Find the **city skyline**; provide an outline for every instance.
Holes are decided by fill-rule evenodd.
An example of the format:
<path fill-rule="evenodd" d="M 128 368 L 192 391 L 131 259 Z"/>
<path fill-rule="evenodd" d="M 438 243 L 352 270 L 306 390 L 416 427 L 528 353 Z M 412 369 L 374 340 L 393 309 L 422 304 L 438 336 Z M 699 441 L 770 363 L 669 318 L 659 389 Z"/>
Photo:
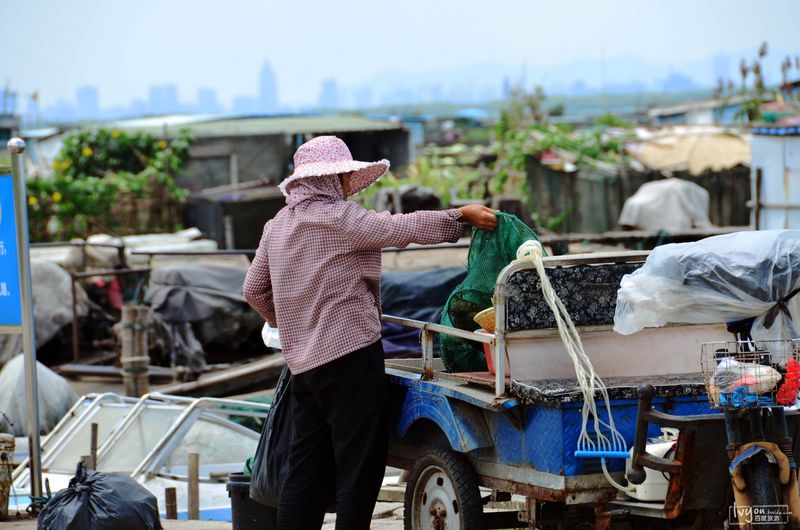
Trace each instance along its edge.
<path fill-rule="evenodd" d="M 60 116 L 149 114 L 169 110 L 252 113 L 305 111 L 326 107 L 345 109 L 436 102 L 471 104 L 499 98 L 517 84 L 529 89 L 541 84 L 547 94 L 577 95 L 712 88 L 720 75 L 739 83 L 738 66 L 742 57 L 751 62 L 761 41 L 769 42 L 770 51 L 763 69 L 768 84 L 780 76 L 777 63 L 787 55 L 800 53 L 793 22 L 800 19 L 800 3 L 790 0 L 768 0 L 757 5 L 743 0 L 680 0 L 645 2 L 626 0 L 600 3 L 583 0 L 553 3 L 510 0 L 490 7 L 474 0 L 409 1 L 401 8 L 355 0 L 343 0 L 335 4 L 309 0 L 302 6 L 290 3 L 232 0 L 224 11 L 209 0 L 162 2 L 156 0 L 104 3 L 90 0 L 13 2 L 0 0 L 0 20 L 11 21 L 0 35 L 0 46 L 14 52 L 0 55 L 0 90 L 6 86 L 18 93 L 18 111 L 29 115 Z"/>
<path fill-rule="evenodd" d="M 78 86 L 71 100 L 62 99 L 49 106 L 37 109 L 31 106 L 32 101 L 17 97 L 16 111 L 28 121 L 71 121 L 113 119 L 135 116 L 183 113 L 216 114 L 220 113 L 247 114 L 273 114 L 327 110 L 362 110 L 378 106 L 409 105 L 433 103 L 480 104 L 507 97 L 512 87 L 524 82 L 526 76 L 534 77 L 535 72 L 520 72 L 514 80 L 510 74 L 502 76 L 502 67 L 495 66 L 496 83 L 479 85 L 468 83 L 439 83 L 427 81 L 398 84 L 391 78 L 383 84 L 391 83 L 394 90 L 376 92 L 375 87 L 382 84 L 342 87 L 335 77 L 321 80 L 316 102 L 304 105 L 291 105 L 281 102 L 279 95 L 279 80 L 269 60 L 265 60 L 259 71 L 258 84 L 253 93 L 237 95 L 229 106 L 222 103 L 215 87 L 200 87 L 190 98 L 182 97 L 177 83 L 162 83 L 149 86 L 146 97 L 135 98 L 126 105 L 103 107 L 100 103 L 101 96 L 99 88 L 93 85 Z M 712 88 L 717 78 L 731 79 L 738 88 L 740 80 L 735 79 L 739 61 L 731 54 L 718 54 L 705 60 L 708 74 L 703 82 L 670 67 L 661 70 L 667 74 L 662 78 L 620 81 L 616 78 L 604 79 L 605 85 L 589 79 L 559 80 L 543 85 L 549 95 L 577 96 L 657 92 L 683 92 Z M 785 56 L 775 52 L 773 60 L 767 57 L 765 71 L 768 83 L 778 81 L 770 65 Z M 628 56 L 623 62 L 637 63 L 642 70 L 659 71 L 654 65 L 643 66 L 643 60 Z M 703 60 L 689 68 L 702 71 Z M 528 90 L 538 83 L 529 83 Z"/>

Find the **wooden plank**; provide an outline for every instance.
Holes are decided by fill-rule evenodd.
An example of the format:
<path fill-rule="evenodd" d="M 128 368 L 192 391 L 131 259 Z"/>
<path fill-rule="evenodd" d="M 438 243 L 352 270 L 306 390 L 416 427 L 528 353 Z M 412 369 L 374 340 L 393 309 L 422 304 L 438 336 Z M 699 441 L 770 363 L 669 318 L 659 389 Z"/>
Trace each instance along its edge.
<path fill-rule="evenodd" d="M 97 469 L 98 442 L 98 423 L 91 423 L 90 444 L 90 456 L 92 469 Z"/>
<path fill-rule="evenodd" d="M 190 520 L 198 520 L 200 511 L 199 500 L 199 453 L 188 453 L 188 492 L 187 496 L 188 500 L 188 514 L 187 518 Z"/>
<path fill-rule="evenodd" d="M 239 393 L 244 389 L 269 379 L 277 377 L 283 369 L 285 362 L 281 353 L 275 353 L 260 359 L 207 375 L 203 375 L 196 381 L 168 385 L 158 388 L 157 391 L 166 394 L 186 396 L 198 396 L 219 397 Z"/>
<path fill-rule="evenodd" d="M 93 377 L 121 379 L 123 374 L 121 369 L 115 366 L 103 365 L 87 365 L 83 364 L 67 363 L 54 368 L 55 371 L 62 376 L 75 378 L 84 377 Z M 167 380 L 171 381 L 173 378 L 173 371 L 169 368 L 154 366 L 149 366 L 148 371 L 151 380 Z"/>
<path fill-rule="evenodd" d="M 177 493 L 175 487 L 169 487 L 165 489 L 165 497 L 166 519 L 173 520 L 177 520 Z"/>

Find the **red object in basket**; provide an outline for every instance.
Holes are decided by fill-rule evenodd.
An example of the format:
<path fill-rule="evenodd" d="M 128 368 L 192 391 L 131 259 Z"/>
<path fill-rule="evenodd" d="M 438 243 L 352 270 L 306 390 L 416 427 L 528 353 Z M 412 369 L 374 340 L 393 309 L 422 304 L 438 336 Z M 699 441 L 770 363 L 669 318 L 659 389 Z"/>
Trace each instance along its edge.
<path fill-rule="evenodd" d="M 786 363 L 786 373 L 784 381 L 777 393 L 776 400 L 780 405 L 791 405 L 795 403 L 800 386 L 800 365 L 796 360 L 792 359 Z"/>
<path fill-rule="evenodd" d="M 483 346 L 486 361 L 489 373 L 493 375 L 495 374 L 495 369 L 493 363 L 493 361 L 490 344 L 484 343 Z"/>

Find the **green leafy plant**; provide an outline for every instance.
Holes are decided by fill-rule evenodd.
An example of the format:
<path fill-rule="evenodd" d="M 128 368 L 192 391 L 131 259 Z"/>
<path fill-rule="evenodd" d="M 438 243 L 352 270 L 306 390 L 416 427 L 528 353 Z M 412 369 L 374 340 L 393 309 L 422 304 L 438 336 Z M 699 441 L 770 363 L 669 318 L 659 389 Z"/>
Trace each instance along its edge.
<path fill-rule="evenodd" d="M 603 127 L 628 129 L 632 128 L 636 125 L 633 121 L 622 118 L 610 112 L 607 112 L 596 118 L 594 121 L 595 126 Z"/>
<path fill-rule="evenodd" d="M 174 179 L 189 157 L 190 137 L 185 133 L 172 140 L 166 141 L 146 133 L 129 134 L 116 130 L 101 129 L 73 134 L 66 137 L 61 151 L 54 162 L 54 178 L 28 179 L 27 186 L 31 239 L 35 241 L 59 240 L 85 236 L 90 228 L 101 228 L 120 234 L 137 232 L 173 230 L 178 227 L 177 205 L 185 198 L 187 192 L 176 185 Z"/>
<path fill-rule="evenodd" d="M 373 197 L 385 189 L 398 188 L 402 186 L 416 186 L 435 190 L 441 199 L 444 207 L 449 206 L 452 196 L 464 199 L 485 199 L 488 176 L 486 170 L 477 166 L 478 152 L 487 149 L 483 146 L 468 146 L 461 144 L 446 147 L 427 147 L 414 163 L 400 174 L 389 173 L 374 185 L 358 195 L 358 200 L 367 205 L 372 201 Z"/>

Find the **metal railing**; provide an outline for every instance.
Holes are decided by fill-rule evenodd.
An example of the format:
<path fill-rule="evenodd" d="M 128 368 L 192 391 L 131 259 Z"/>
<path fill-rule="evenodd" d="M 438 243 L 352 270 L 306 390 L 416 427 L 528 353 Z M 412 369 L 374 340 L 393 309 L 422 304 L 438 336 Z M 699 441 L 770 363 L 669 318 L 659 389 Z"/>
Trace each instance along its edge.
<path fill-rule="evenodd" d="M 497 334 L 472 332 L 439 324 L 426 322 L 390 315 L 382 315 L 383 321 L 408 327 L 420 329 L 420 339 L 422 351 L 423 369 L 422 380 L 430 380 L 434 378 L 433 358 L 434 350 L 433 342 L 435 333 L 439 333 L 469 340 L 484 344 L 489 344 L 494 365 L 496 370 L 500 367 L 498 353 L 503 350 L 498 349 L 498 340 Z M 495 393 L 498 397 L 505 394 L 505 380 L 504 375 L 502 379 L 497 379 L 495 385 Z"/>

